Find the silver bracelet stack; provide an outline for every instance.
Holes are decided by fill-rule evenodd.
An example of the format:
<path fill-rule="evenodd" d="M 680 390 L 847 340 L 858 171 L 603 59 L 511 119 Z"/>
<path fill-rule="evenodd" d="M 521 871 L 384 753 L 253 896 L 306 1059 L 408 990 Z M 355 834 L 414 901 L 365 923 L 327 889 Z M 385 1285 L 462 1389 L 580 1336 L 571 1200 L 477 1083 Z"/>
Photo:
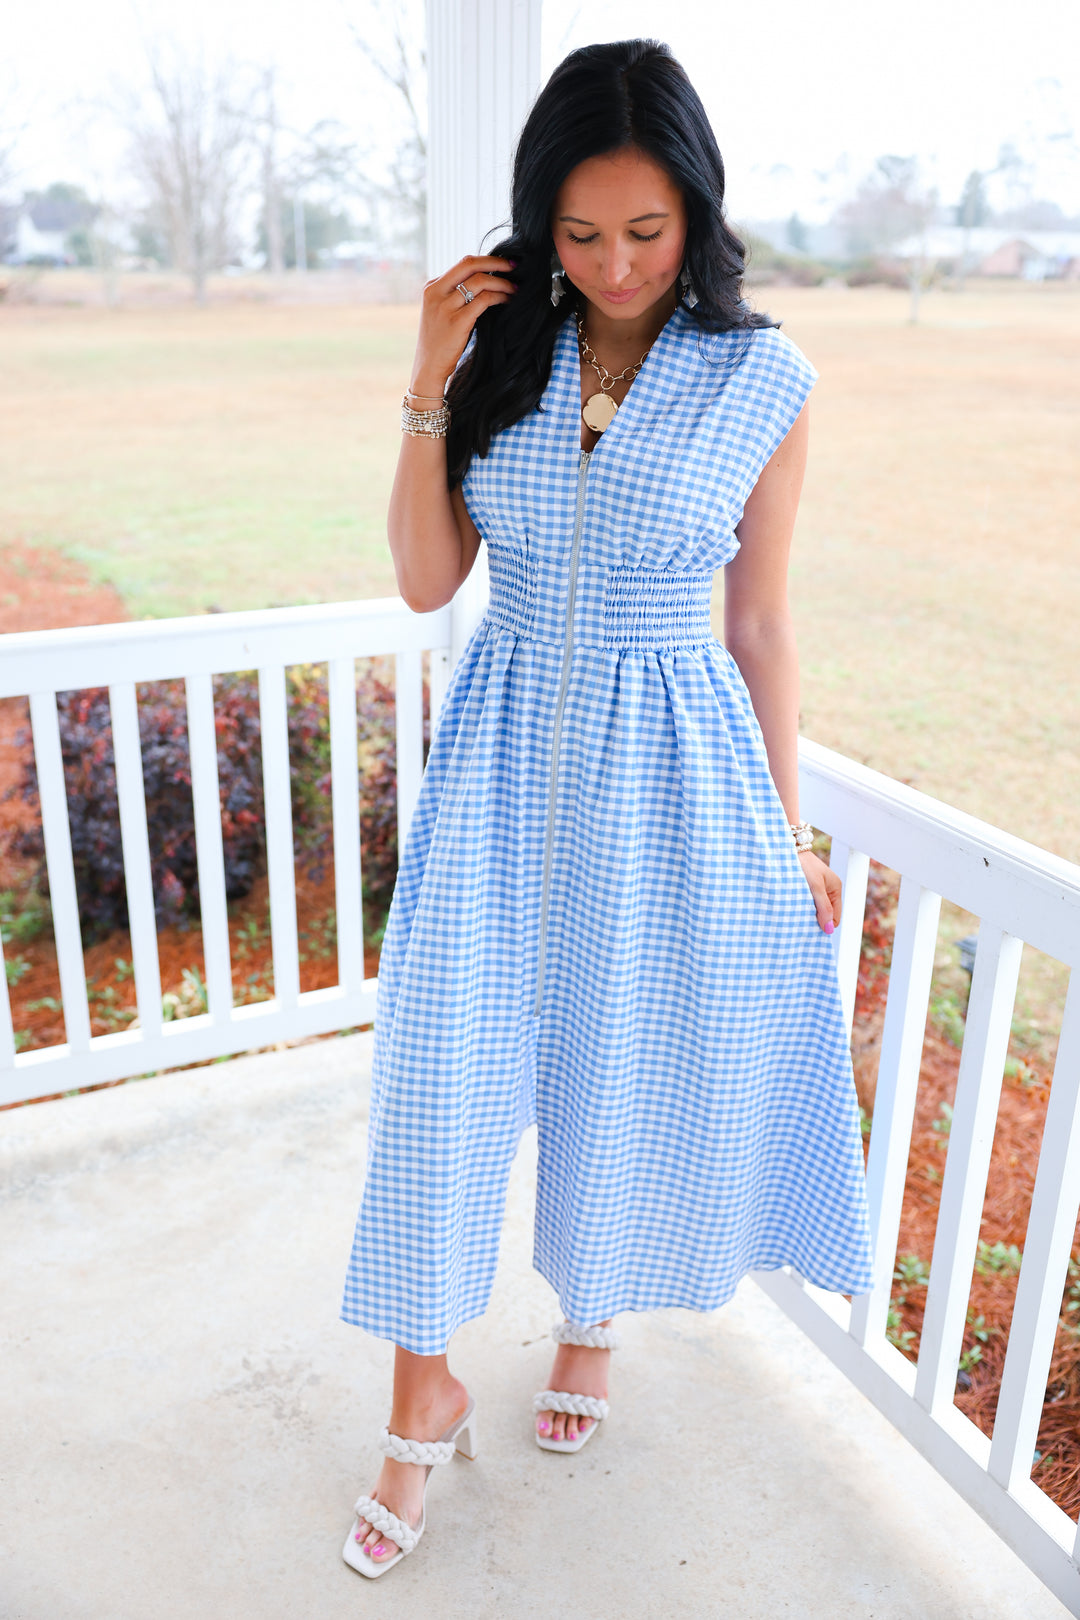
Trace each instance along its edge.
<path fill-rule="evenodd" d="M 798 855 L 811 850 L 814 840 L 814 833 L 812 825 L 807 822 L 802 822 L 798 824 L 788 824 L 793 835 Z"/>
<path fill-rule="evenodd" d="M 445 404 L 433 410 L 416 411 L 409 404 L 409 394 L 405 393 L 402 401 L 401 424 L 402 431 L 414 436 L 438 438 L 447 436 L 450 420 L 450 408 Z"/>

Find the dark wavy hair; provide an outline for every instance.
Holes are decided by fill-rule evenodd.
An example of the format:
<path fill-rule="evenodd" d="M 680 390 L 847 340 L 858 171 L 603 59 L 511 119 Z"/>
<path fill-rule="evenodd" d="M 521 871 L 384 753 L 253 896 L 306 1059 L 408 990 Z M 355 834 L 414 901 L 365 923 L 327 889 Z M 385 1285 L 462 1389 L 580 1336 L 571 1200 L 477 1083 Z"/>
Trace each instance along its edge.
<path fill-rule="evenodd" d="M 523 293 L 484 311 L 475 323 L 473 347 L 450 381 L 447 397 L 452 413 L 447 450 L 450 489 L 460 482 L 474 453 L 486 457 L 493 436 L 537 406 L 549 378 L 556 331 L 578 304 L 573 295 L 552 306 L 549 296 L 553 242 L 550 220 L 558 190 L 569 173 L 586 159 L 632 146 L 663 167 L 683 194 L 687 217 L 685 265 L 699 301 L 689 311 L 704 331 L 717 332 L 776 325 L 765 315 L 752 311 L 741 295 L 747 250 L 724 219 L 724 164 L 706 112 L 684 69 L 665 44 L 649 38 L 585 46 L 570 53 L 554 71 L 529 112 L 518 142 L 513 166 L 511 231 L 489 251 L 517 261 L 509 276 Z"/>

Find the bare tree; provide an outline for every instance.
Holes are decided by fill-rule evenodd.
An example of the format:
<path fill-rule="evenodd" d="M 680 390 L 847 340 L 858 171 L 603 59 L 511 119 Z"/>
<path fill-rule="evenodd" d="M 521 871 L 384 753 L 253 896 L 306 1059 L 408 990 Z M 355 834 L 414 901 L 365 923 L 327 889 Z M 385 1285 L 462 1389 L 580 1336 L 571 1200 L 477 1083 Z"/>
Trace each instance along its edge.
<path fill-rule="evenodd" d="M 359 149 L 347 129 L 336 120 L 323 119 L 308 130 L 288 129 L 292 152 L 279 169 L 278 224 L 284 249 L 291 237 L 293 263 L 298 271 L 309 269 L 311 256 L 354 234 L 351 202 L 368 194 L 368 183 L 362 171 Z"/>
<path fill-rule="evenodd" d="M 836 212 L 835 221 L 846 232 L 849 251 L 855 256 L 888 255 L 906 238 L 917 236 L 923 238 L 937 208 L 937 193 L 922 186 L 917 158 L 887 155 L 878 158 L 874 171 L 861 182 L 853 198 Z M 910 320 L 917 321 L 920 297 L 930 269 L 924 245 L 922 251 L 910 255 L 907 260 L 908 281 L 911 294 Z"/>
<path fill-rule="evenodd" d="M 264 98 L 262 125 L 262 187 L 267 245 L 267 269 L 274 275 L 281 275 L 284 270 L 284 249 L 281 217 L 277 146 L 280 129 L 278 121 L 275 88 L 275 73 L 273 69 L 266 69 L 263 82 Z"/>
<path fill-rule="evenodd" d="M 902 240 L 922 228 L 927 218 L 927 197 L 919 189 L 917 159 L 886 154 L 879 158 L 872 173 L 860 183 L 853 197 L 837 211 L 836 222 L 845 232 L 849 252 L 856 257 L 888 253 Z"/>
<path fill-rule="evenodd" d="M 149 192 L 152 213 L 158 218 L 168 240 L 173 261 L 189 273 L 196 301 L 205 304 L 207 274 L 226 263 L 236 244 L 238 207 L 251 172 L 250 121 L 245 109 L 250 88 L 231 64 L 210 68 L 201 56 L 158 44 L 148 48 L 151 93 L 150 107 L 133 108 L 128 116 L 134 170 Z"/>
<path fill-rule="evenodd" d="M 0 260 L 13 246 L 16 217 L 19 212 L 14 200 L 14 193 L 18 177 L 17 149 L 29 120 L 16 109 L 18 97 L 14 76 L 9 66 L 0 85 Z"/>
<path fill-rule="evenodd" d="M 368 181 L 366 189 L 370 206 L 389 205 L 396 219 L 404 221 L 395 233 L 415 256 L 422 258 L 426 231 L 426 177 L 427 161 L 426 110 L 426 53 L 421 39 L 416 37 L 410 24 L 410 11 L 403 0 L 369 0 L 370 22 L 364 25 L 351 24 L 354 40 L 380 79 L 397 95 L 405 126 L 389 166 L 387 182 Z"/>

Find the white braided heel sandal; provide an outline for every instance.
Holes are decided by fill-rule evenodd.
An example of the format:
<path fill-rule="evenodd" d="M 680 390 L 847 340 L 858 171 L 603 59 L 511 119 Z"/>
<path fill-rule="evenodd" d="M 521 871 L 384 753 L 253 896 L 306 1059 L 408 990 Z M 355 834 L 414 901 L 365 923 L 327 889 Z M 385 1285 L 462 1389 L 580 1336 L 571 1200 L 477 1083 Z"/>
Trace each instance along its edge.
<path fill-rule="evenodd" d="M 565 1391 L 543 1390 L 535 1395 L 533 1401 L 534 1416 L 543 1410 L 591 1418 L 595 1421 L 574 1440 L 546 1438 L 534 1431 L 535 1442 L 543 1449 L 570 1453 L 579 1451 L 595 1433 L 599 1422 L 609 1414 L 609 1402 L 605 1399 Z M 567 1321 L 553 1326 L 551 1337 L 558 1344 L 570 1344 L 597 1349 L 614 1350 L 618 1348 L 618 1337 L 614 1329 L 601 1326 L 580 1329 Z"/>
<path fill-rule="evenodd" d="M 362 1494 L 354 1505 L 354 1519 L 343 1549 L 343 1560 L 353 1569 L 370 1578 L 381 1576 L 417 1547 L 425 1529 L 425 1508 L 422 1504 L 420 1523 L 413 1527 L 371 1496 Z M 385 1426 L 379 1436 L 379 1447 L 388 1457 L 425 1467 L 424 1498 L 432 1467 L 451 1462 L 457 1452 L 471 1460 L 477 1456 L 475 1402 L 470 1395 L 467 1409 L 460 1419 L 435 1441 L 421 1441 L 394 1436 Z M 355 1539 L 361 1520 L 365 1520 L 400 1548 L 394 1556 L 384 1561 L 377 1560 L 364 1553 L 360 1544 Z"/>

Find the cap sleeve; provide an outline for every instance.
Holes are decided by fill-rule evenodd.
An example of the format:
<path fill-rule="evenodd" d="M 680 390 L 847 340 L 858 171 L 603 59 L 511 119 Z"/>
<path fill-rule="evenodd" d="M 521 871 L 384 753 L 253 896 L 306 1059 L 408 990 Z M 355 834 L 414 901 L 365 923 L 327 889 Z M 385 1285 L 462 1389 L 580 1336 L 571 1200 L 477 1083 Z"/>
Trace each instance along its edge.
<path fill-rule="evenodd" d="M 794 341 L 777 328 L 762 328 L 755 331 L 753 377 L 754 406 L 750 414 L 758 470 L 764 467 L 788 433 L 802 409 L 818 376 L 817 370 Z"/>

